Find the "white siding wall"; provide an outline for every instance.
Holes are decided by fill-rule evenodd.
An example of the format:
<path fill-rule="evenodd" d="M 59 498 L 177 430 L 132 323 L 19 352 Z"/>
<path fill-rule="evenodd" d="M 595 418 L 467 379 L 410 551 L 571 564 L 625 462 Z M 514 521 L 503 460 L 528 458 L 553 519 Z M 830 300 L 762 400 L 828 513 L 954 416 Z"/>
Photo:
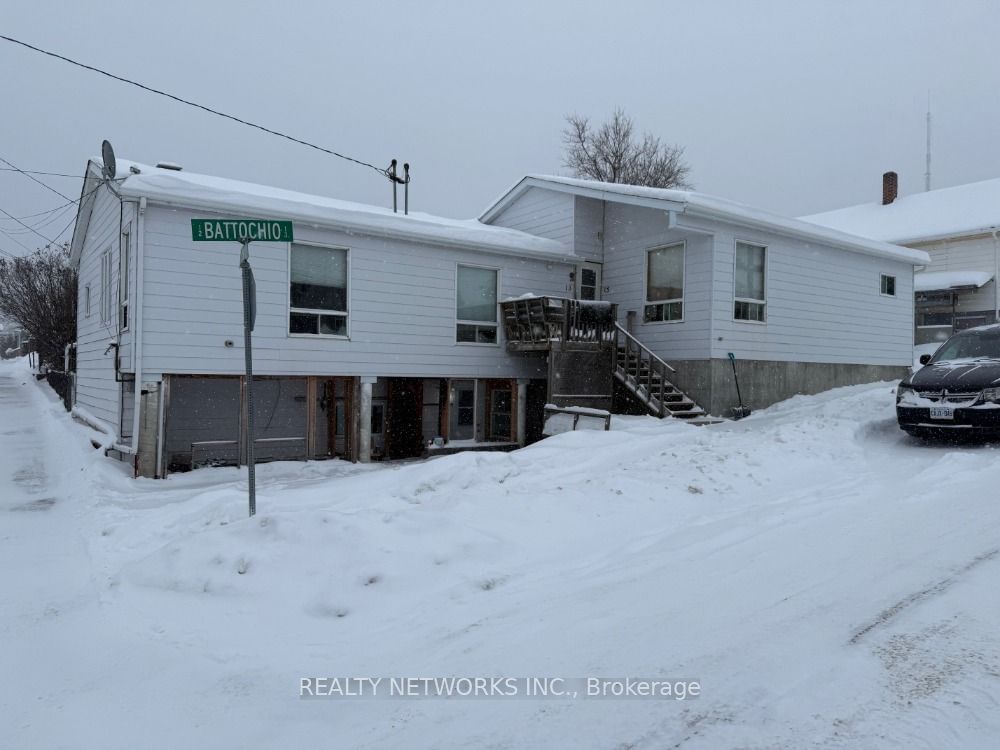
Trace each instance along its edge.
<path fill-rule="evenodd" d="M 604 202 L 596 199 L 576 196 L 574 207 L 574 253 L 585 260 L 599 263 L 603 262 L 604 256 L 602 235 L 604 231 Z"/>
<path fill-rule="evenodd" d="M 570 194 L 531 187 L 490 222 L 494 225 L 516 229 L 539 236 L 563 242 L 568 249 L 572 249 L 574 240 L 574 213 L 575 197 Z"/>
<path fill-rule="evenodd" d="M 81 250 L 78 290 L 77 373 L 77 404 L 113 427 L 118 426 L 120 385 L 115 380 L 114 349 L 105 354 L 109 344 L 117 338 L 117 287 L 120 202 L 105 186 L 98 190 L 85 241 Z M 106 325 L 101 321 L 101 271 L 102 255 L 109 248 L 112 252 L 112 284 L 113 310 L 112 321 Z M 90 316 L 86 315 L 86 288 L 89 283 L 91 291 Z"/>
<path fill-rule="evenodd" d="M 931 263 L 925 270 L 934 272 L 941 271 L 980 271 L 994 274 L 996 267 L 996 244 L 991 236 L 949 240 L 927 244 L 916 244 L 912 246 L 928 252 L 931 257 Z M 996 303 L 996 288 L 993 281 L 973 292 L 962 292 L 956 310 L 961 311 L 973 311 L 994 310 Z"/>
<path fill-rule="evenodd" d="M 455 275 L 458 262 L 501 268 L 501 299 L 526 293 L 566 294 L 572 264 L 551 263 L 343 233 L 295 224 L 295 240 L 349 248 L 349 339 L 288 336 L 288 245 L 273 243 L 252 243 L 251 260 L 257 283 L 257 318 L 253 341 L 255 374 L 489 377 L 544 376 L 544 363 L 538 358 L 506 354 L 501 334 L 499 346 L 455 344 Z M 148 378 L 162 373 L 239 374 L 244 368 L 239 250 L 237 243 L 191 242 L 191 216 L 211 216 L 210 212 L 176 209 L 150 204 L 146 213 L 143 369 Z M 232 340 L 235 346 L 226 349 L 225 340 Z"/>
<path fill-rule="evenodd" d="M 710 356 L 711 324 L 711 306 L 710 302 L 713 246 L 710 236 L 668 229 L 666 212 L 616 203 L 608 203 L 606 208 L 604 283 L 609 289 L 604 298 L 618 304 L 620 321 L 624 326 L 627 311 L 636 310 L 636 336 L 667 361 L 687 359 L 706 359 Z M 683 318 L 680 322 L 643 323 L 646 251 L 652 248 L 682 240 L 686 241 Z"/>
<path fill-rule="evenodd" d="M 715 238 L 713 358 L 725 358 L 730 351 L 740 359 L 892 365 L 907 365 L 912 363 L 913 320 L 913 270 L 910 264 L 719 224 Z M 766 295 L 766 324 L 733 320 L 735 243 L 737 239 L 767 246 Z M 896 276 L 896 297 L 880 295 L 880 273 Z"/>

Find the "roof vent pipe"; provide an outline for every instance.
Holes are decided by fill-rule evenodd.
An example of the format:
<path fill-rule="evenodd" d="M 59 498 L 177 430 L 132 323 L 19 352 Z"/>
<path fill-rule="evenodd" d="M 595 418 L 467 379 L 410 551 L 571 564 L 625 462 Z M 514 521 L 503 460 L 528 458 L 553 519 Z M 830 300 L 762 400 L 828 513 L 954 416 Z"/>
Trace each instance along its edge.
<path fill-rule="evenodd" d="M 898 176 L 896 172 L 892 171 L 887 171 L 883 175 L 882 205 L 888 205 L 894 202 L 898 195 Z"/>

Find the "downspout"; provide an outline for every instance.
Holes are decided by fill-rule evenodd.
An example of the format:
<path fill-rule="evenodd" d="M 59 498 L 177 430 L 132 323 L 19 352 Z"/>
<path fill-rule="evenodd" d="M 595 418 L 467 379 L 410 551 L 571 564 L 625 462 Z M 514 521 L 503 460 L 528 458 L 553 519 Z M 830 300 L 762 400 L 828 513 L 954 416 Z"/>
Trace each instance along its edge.
<path fill-rule="evenodd" d="M 134 456 L 138 454 L 142 387 L 143 282 L 144 260 L 144 215 L 146 207 L 146 197 L 141 197 L 138 204 L 138 215 L 136 225 L 136 249 L 135 270 L 136 286 L 134 308 L 132 319 L 134 326 L 133 347 L 134 395 L 133 419 L 131 445 L 115 444 L 115 449 Z"/>
<path fill-rule="evenodd" d="M 143 331 L 144 323 L 143 319 L 144 237 L 144 216 L 147 202 L 145 197 L 141 197 L 139 201 L 136 229 L 137 236 L 136 247 L 135 278 L 136 276 L 135 311 L 133 317 L 135 328 L 133 345 L 134 349 L 134 405 L 132 439 L 134 454 L 138 454 L 139 445 L 140 413 L 143 371 L 142 366 L 143 340 Z"/>

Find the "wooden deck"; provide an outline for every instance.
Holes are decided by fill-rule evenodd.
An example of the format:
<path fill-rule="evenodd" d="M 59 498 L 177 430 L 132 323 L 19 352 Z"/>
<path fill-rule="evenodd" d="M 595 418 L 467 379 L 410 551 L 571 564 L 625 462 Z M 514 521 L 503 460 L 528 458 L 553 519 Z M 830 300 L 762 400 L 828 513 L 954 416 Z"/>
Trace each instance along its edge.
<path fill-rule="evenodd" d="M 522 298 L 501 303 L 507 350 L 513 352 L 545 351 L 555 348 L 591 349 L 614 348 L 617 311 L 617 305 L 609 302 L 598 302 L 548 296 Z"/>

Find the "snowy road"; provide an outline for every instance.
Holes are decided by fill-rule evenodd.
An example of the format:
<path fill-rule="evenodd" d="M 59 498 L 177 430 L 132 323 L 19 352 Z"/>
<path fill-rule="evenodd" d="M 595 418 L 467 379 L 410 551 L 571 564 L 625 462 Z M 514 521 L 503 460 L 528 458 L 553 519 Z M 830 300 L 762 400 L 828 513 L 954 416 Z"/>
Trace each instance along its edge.
<path fill-rule="evenodd" d="M 441 747 L 726 748 L 730 747 L 993 748 L 1000 732 L 1000 462 L 993 446 L 923 445 L 895 429 L 890 384 L 854 387 L 788 402 L 738 423 L 699 428 L 642 418 L 617 419 L 613 432 L 567 434 L 512 454 L 466 454 L 403 466 L 364 467 L 339 462 L 267 465 L 259 473 L 258 518 L 245 519 L 245 479 L 234 469 L 205 470 L 159 482 L 134 481 L 87 446 L 83 427 L 69 427 L 57 404 L 13 365 L 0 363 L 0 453 L 5 591 L 0 618 L 4 683 L 0 714 L 11 747 Z M 298 700 L 299 678 L 306 676 L 623 676 L 699 679 L 703 695 L 686 701 L 516 700 Z"/>

